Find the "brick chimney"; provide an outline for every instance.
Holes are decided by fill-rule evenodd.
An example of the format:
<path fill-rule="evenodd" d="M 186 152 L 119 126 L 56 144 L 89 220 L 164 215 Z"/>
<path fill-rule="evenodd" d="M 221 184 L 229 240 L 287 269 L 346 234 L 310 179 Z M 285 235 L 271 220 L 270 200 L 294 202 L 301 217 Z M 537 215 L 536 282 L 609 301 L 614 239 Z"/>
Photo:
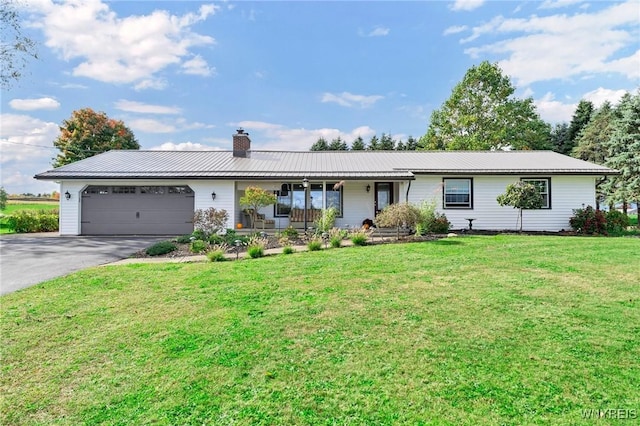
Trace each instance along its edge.
<path fill-rule="evenodd" d="M 240 157 L 244 158 L 249 157 L 250 153 L 250 147 L 251 141 L 248 133 L 245 133 L 243 128 L 237 129 L 237 133 L 233 135 L 233 157 Z"/>

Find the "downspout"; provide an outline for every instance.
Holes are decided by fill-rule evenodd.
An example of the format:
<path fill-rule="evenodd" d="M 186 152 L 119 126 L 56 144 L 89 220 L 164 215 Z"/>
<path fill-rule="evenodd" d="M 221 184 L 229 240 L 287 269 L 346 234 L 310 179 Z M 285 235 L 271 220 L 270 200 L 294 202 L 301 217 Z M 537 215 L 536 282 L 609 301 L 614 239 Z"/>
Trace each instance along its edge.
<path fill-rule="evenodd" d="M 405 199 L 405 202 L 408 203 L 409 192 L 411 187 L 411 180 L 409 180 L 408 183 Z"/>

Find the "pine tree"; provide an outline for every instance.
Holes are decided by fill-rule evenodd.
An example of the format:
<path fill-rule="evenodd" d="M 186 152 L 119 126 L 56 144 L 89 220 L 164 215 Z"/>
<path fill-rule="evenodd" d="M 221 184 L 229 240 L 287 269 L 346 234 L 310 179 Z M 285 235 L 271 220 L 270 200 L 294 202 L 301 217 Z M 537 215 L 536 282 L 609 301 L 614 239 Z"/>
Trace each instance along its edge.
<path fill-rule="evenodd" d="M 327 141 L 322 137 L 321 137 L 311 146 L 311 151 L 325 151 L 329 150 L 329 147 Z"/>
<path fill-rule="evenodd" d="M 355 151 L 359 151 L 367 149 L 366 148 L 363 138 L 359 136 L 352 142 L 351 146 L 351 150 Z"/>

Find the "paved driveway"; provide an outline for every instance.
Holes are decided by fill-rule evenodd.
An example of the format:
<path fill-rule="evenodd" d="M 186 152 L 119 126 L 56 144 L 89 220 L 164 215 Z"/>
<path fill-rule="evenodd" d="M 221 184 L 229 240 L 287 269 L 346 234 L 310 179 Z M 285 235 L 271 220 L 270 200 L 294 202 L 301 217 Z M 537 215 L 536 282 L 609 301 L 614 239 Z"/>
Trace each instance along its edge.
<path fill-rule="evenodd" d="M 135 252 L 165 238 L 159 237 L 61 237 L 56 234 L 37 234 L 33 235 L 5 235 L 0 238 L 0 294 L 6 294 L 60 276 L 89 267 L 112 262 L 128 257 Z"/>

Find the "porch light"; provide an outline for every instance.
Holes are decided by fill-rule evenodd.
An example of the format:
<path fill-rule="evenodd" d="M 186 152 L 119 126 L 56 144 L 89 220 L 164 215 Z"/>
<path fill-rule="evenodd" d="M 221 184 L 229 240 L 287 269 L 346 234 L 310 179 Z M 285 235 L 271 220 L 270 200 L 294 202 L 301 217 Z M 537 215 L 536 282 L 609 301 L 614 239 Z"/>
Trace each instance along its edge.
<path fill-rule="evenodd" d="M 370 187 L 369 183 L 366 187 L 366 192 L 369 193 L 371 189 L 371 185 Z"/>
<path fill-rule="evenodd" d="M 212 201 L 215 201 L 216 197 L 216 193 L 214 192 L 211 193 Z"/>
<path fill-rule="evenodd" d="M 65 198 L 66 200 L 70 200 L 71 199 L 71 195 L 68 190 L 67 192 L 66 190 L 65 194 Z"/>
<path fill-rule="evenodd" d="M 309 181 L 306 177 L 305 177 L 302 182 L 303 187 L 306 189 L 308 187 Z"/>

